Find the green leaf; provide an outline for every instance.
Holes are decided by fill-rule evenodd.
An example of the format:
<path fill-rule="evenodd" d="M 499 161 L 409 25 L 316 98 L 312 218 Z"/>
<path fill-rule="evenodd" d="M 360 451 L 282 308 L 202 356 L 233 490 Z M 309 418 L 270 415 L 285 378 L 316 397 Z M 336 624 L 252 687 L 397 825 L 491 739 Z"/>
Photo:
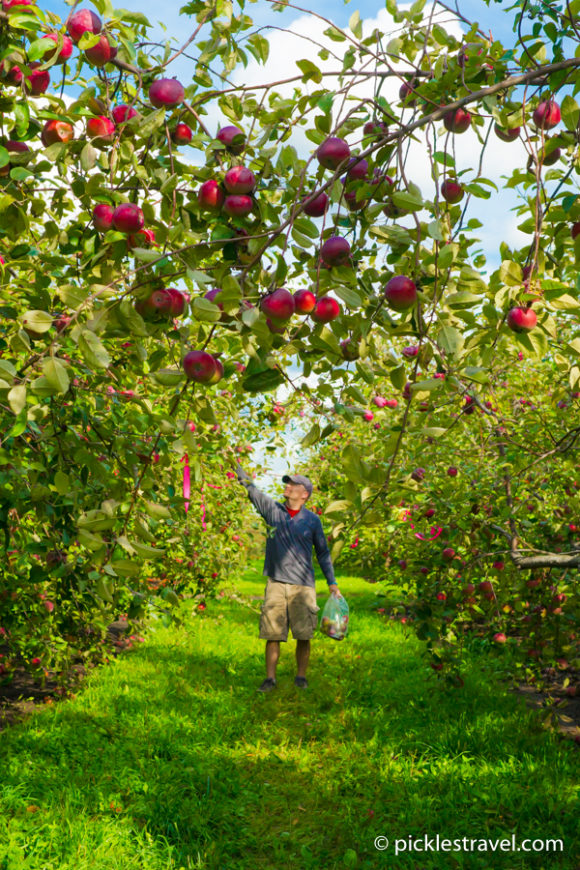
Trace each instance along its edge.
<path fill-rule="evenodd" d="M 83 287 L 78 287 L 74 285 L 66 285 L 58 287 L 56 291 L 59 297 L 66 306 L 74 310 L 78 309 L 87 298 L 89 294 L 88 290 Z"/>
<path fill-rule="evenodd" d="M 296 64 L 303 73 L 302 81 L 306 82 L 311 79 L 316 83 L 320 83 L 322 80 L 322 75 L 320 69 L 313 63 L 306 59 L 296 61 Z"/>
<path fill-rule="evenodd" d="M 431 392 L 441 388 L 445 382 L 441 379 L 430 378 L 413 383 L 410 389 L 413 393 L 426 391 Z"/>
<path fill-rule="evenodd" d="M 156 502 L 145 500 L 147 512 L 153 519 L 168 519 L 172 518 L 172 514 L 169 508 Z"/>
<path fill-rule="evenodd" d="M 404 364 L 399 366 L 389 372 L 390 379 L 393 385 L 396 389 L 403 389 L 407 380 L 407 376 Z"/>
<path fill-rule="evenodd" d="M 363 305 L 363 301 L 358 292 L 348 287 L 341 285 L 336 285 L 333 289 L 334 293 L 351 309 L 355 309 L 359 308 Z"/>
<path fill-rule="evenodd" d="M 307 435 L 302 439 L 300 443 L 302 447 L 306 448 L 311 446 L 319 440 L 321 435 L 320 428 L 318 423 L 314 423 Z"/>
<path fill-rule="evenodd" d="M 152 262 L 160 259 L 162 255 L 157 251 L 151 250 L 146 248 L 138 247 L 133 247 L 131 250 L 131 254 L 136 259 L 143 262 Z"/>
<path fill-rule="evenodd" d="M 128 559 L 118 559 L 110 564 L 117 575 L 123 577 L 136 577 L 142 574 L 142 565 L 139 561 Z"/>
<path fill-rule="evenodd" d="M 163 548 L 154 547 L 143 543 L 142 541 L 134 540 L 130 542 L 138 555 L 145 559 L 153 559 L 165 556 L 168 552 Z"/>
<path fill-rule="evenodd" d="M 269 369 L 269 368 L 251 375 L 242 381 L 243 388 L 246 392 L 255 393 L 267 392 L 277 388 L 280 384 L 284 382 L 284 377 L 278 369 Z"/>
<path fill-rule="evenodd" d="M 441 427 L 428 427 L 420 430 L 418 434 L 423 435 L 427 437 L 440 437 L 446 434 L 447 430 Z"/>
<path fill-rule="evenodd" d="M 7 396 L 10 408 L 17 417 L 25 407 L 26 403 L 26 395 L 27 393 L 25 385 L 18 385 L 13 387 L 12 387 Z"/>
<path fill-rule="evenodd" d="M 523 284 L 523 278 L 521 265 L 512 261 L 506 260 L 502 262 L 500 269 L 500 280 L 508 286 L 518 286 Z"/>
<path fill-rule="evenodd" d="M 324 510 L 325 514 L 342 514 L 347 512 L 352 509 L 352 503 L 347 500 L 337 500 L 331 502 Z"/>
<path fill-rule="evenodd" d="M 462 374 L 469 379 L 474 381 L 480 383 L 484 384 L 488 382 L 490 377 L 489 373 L 486 369 L 479 367 L 468 366 L 462 370 Z"/>
<path fill-rule="evenodd" d="M 413 211 L 420 210 L 423 206 L 423 200 L 421 197 L 405 191 L 397 191 L 390 195 L 393 201 L 396 206 Z"/>
<path fill-rule="evenodd" d="M 149 377 L 155 382 L 163 386 L 174 387 L 182 383 L 184 379 L 185 375 L 183 370 L 176 368 L 166 368 L 157 370 L 156 372 L 150 373 Z"/>
<path fill-rule="evenodd" d="M 43 364 L 43 372 L 49 384 L 55 388 L 60 393 L 65 394 L 69 388 L 70 382 L 68 374 L 65 367 L 61 361 L 53 357 L 45 360 Z"/>
<path fill-rule="evenodd" d="M 86 172 L 90 171 L 96 165 L 97 152 L 93 145 L 87 143 L 83 148 L 80 155 L 81 168 Z"/>
<path fill-rule="evenodd" d="M 193 316 L 200 320 L 214 323 L 219 321 L 221 316 L 221 312 L 218 306 L 209 300 L 202 297 L 196 297 L 191 308 Z"/>
<path fill-rule="evenodd" d="M 96 586 L 96 591 L 99 597 L 111 604 L 114 604 L 114 599 L 112 593 L 111 587 L 103 577 L 99 577 Z M 100 543 L 102 544 L 102 540 Z"/>
<path fill-rule="evenodd" d="M 251 35 L 247 42 L 248 47 L 258 62 L 264 64 L 267 62 L 269 55 L 269 45 L 268 40 L 259 34 L 256 33 Z"/>
<path fill-rule="evenodd" d="M 362 39 L 362 24 L 359 11 L 355 11 L 351 16 L 349 20 L 349 27 L 351 31 L 357 39 Z"/>
<path fill-rule="evenodd" d="M 437 343 L 448 355 L 454 355 L 460 352 L 463 346 L 464 340 L 462 335 L 457 328 L 445 325 L 440 328 L 437 337 Z"/>
<path fill-rule="evenodd" d="M 31 392 L 36 396 L 40 398 L 46 398 L 55 395 L 58 391 L 56 387 L 48 381 L 48 379 L 43 375 L 32 380 L 30 387 Z"/>
<path fill-rule="evenodd" d="M 345 37 L 344 33 L 337 28 L 333 26 L 324 31 L 324 35 L 328 36 L 332 41 L 341 42 L 345 41 L 346 37 Z"/>
<path fill-rule="evenodd" d="M 111 359 L 109 354 L 100 340 L 91 330 L 84 329 L 79 336 L 78 343 L 79 349 L 86 363 L 91 367 L 107 369 L 111 363 Z"/>
<path fill-rule="evenodd" d="M 445 238 L 442 231 L 440 222 L 438 220 L 434 220 L 428 224 L 427 229 L 428 234 L 432 239 L 444 242 Z M 441 253 L 439 257 L 441 260 Z M 439 265 L 441 266 L 441 262 Z"/>
<path fill-rule="evenodd" d="M 565 125 L 567 130 L 576 131 L 580 118 L 580 108 L 574 98 L 569 95 L 565 95 L 560 106 L 562 119 Z"/>
<path fill-rule="evenodd" d="M 53 317 L 48 313 L 44 311 L 34 310 L 30 310 L 25 312 L 22 318 L 22 325 L 33 332 L 41 334 L 47 332 L 51 327 L 53 323 Z"/>
<path fill-rule="evenodd" d="M 56 473 L 54 479 L 54 485 L 57 491 L 61 495 L 67 495 L 71 489 L 71 485 L 69 477 L 66 473 L 59 469 Z"/>

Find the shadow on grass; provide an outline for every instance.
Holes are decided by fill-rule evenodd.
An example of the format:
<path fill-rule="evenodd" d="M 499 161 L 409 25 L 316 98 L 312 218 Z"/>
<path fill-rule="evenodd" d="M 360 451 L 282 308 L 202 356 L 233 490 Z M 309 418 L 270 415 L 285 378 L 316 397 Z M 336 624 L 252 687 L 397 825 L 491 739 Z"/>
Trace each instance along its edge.
<path fill-rule="evenodd" d="M 575 868 L 577 778 L 572 750 L 559 746 L 518 703 L 481 676 L 476 659 L 466 672 L 464 689 L 442 692 L 433 675 L 425 673 L 422 645 L 399 625 L 381 623 L 370 610 L 375 595 L 355 592 L 349 597 L 358 613 L 345 643 L 320 637 L 313 641 L 306 692 L 293 687 L 295 642 L 282 643 L 277 690 L 264 695 L 256 691 L 264 675 L 264 641 L 258 640 L 258 615 L 234 602 L 211 605 L 205 616 L 192 618 L 182 630 L 159 630 L 141 647 L 90 677 L 80 697 L 47 710 L 0 736 L 0 870 L 14 866 L 47 870 L 208 868 L 223 870 L 342 869 L 346 867 L 448 868 Z M 513 831 L 519 837 L 563 837 L 565 855 L 499 853 L 394 854 L 375 851 L 375 836 L 400 837 L 510 837 Z M 8 848 L 20 849 L 27 863 L 8 862 Z"/>

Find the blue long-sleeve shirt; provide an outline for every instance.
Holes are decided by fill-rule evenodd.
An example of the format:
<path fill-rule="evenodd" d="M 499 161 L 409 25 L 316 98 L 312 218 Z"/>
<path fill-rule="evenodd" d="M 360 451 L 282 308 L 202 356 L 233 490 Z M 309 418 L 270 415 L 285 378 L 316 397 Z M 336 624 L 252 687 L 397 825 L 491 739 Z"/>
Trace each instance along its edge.
<path fill-rule="evenodd" d="M 312 560 L 312 549 L 314 545 L 318 562 L 329 586 L 336 584 L 328 545 L 319 516 L 303 506 L 294 517 L 289 514 L 284 504 L 276 501 L 261 491 L 252 483 L 241 481 L 247 489 L 249 499 L 268 525 L 276 531 L 268 535 L 263 573 L 273 580 L 299 585 L 315 587 L 314 572 Z"/>

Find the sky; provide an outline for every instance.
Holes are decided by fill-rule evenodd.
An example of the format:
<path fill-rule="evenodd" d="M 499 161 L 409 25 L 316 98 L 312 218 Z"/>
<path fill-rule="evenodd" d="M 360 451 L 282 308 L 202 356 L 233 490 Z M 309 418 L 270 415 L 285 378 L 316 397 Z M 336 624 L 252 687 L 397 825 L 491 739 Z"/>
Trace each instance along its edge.
<path fill-rule="evenodd" d="M 323 70 L 326 65 L 315 56 L 316 49 L 300 36 L 323 39 L 322 32 L 329 24 L 312 18 L 308 10 L 346 27 L 350 17 L 357 9 L 364 24 L 365 35 L 376 26 L 384 30 L 392 26 L 383 1 L 375 0 L 352 1 L 346 4 L 330 0 L 315 0 L 303 5 L 297 0 L 294 8 L 288 8 L 282 13 L 275 13 L 267 0 L 246 4 L 245 11 L 268 38 L 271 45 L 270 58 L 265 67 L 253 61 L 247 67 L 234 71 L 232 78 L 237 84 L 248 84 L 280 79 L 297 73 L 296 60 L 311 57 Z M 479 231 L 480 247 L 486 254 L 492 269 L 499 265 L 497 251 L 500 239 L 517 248 L 522 246 L 530 239 L 517 230 L 516 225 L 520 220 L 510 211 L 517 201 L 514 193 L 494 193 L 489 200 L 476 199 L 468 216 L 477 216 L 485 226 Z M 178 14 L 183 2 L 173 0 L 161 4 L 156 0 L 123 0 L 123 8 L 143 12 L 153 25 L 152 39 L 163 40 L 174 36 L 180 46 L 196 25 L 195 19 Z M 513 44 L 512 22 L 514 13 L 507 13 L 508 2 L 495 3 L 491 0 L 489 8 L 482 0 L 462 0 L 459 7 L 463 16 L 479 22 L 481 29 L 508 45 Z M 525 166 L 526 156 L 521 143 L 504 144 L 492 136 L 482 174 L 501 184 L 501 176 L 516 166 Z M 281 477 L 297 459 L 296 439 L 294 435 L 289 441 L 289 454 L 275 459 L 258 447 L 255 457 L 267 459 L 271 472 L 257 479 L 259 484 L 280 491 Z M 413 171 L 412 181 L 419 186 L 425 196 L 429 196 L 432 181 L 428 162 L 424 158 L 424 146 L 420 142 L 413 145 L 409 165 Z M 472 130 L 456 138 L 456 153 L 458 169 L 473 165 L 473 148 L 478 148 L 478 140 Z M 191 78 L 192 61 L 182 56 L 171 67 L 169 75 L 176 75 L 185 86 Z M 61 0 L 39 0 L 39 6 L 59 14 L 64 21 L 71 8 Z M 312 152 L 315 146 L 298 130 L 292 142 L 303 156 Z M 210 112 L 207 122 L 209 129 L 220 127 L 220 116 Z M 390 86 L 394 97 L 400 83 L 391 82 L 385 88 L 386 97 Z M 460 37 L 465 26 L 455 22 L 454 33 Z M 328 60 L 326 64 L 327 69 L 336 69 L 336 61 Z M 80 7 L 93 8 L 91 4 L 82 2 Z M 446 13 L 446 21 L 450 22 L 454 16 Z M 161 11 L 165 29 L 159 24 Z M 328 87 L 332 80 L 325 78 L 324 83 Z M 286 28 L 293 33 L 283 32 L 278 28 Z M 319 86 L 309 83 L 310 90 Z M 274 398 L 285 399 L 282 393 Z M 336 50 L 336 43 L 330 45 Z"/>

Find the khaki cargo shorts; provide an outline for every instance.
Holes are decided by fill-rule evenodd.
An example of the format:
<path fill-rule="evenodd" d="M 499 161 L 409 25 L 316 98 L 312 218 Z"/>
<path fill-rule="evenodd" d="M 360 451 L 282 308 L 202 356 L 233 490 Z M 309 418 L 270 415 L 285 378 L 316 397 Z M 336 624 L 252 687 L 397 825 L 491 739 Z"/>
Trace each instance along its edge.
<path fill-rule="evenodd" d="M 293 638 L 297 640 L 308 640 L 312 638 L 317 627 L 319 607 L 316 602 L 316 593 L 314 588 L 272 580 L 268 577 L 265 589 L 265 596 L 261 608 L 259 639 L 272 640 L 286 642 L 288 637 L 288 630 L 289 624 L 292 631 Z"/>

